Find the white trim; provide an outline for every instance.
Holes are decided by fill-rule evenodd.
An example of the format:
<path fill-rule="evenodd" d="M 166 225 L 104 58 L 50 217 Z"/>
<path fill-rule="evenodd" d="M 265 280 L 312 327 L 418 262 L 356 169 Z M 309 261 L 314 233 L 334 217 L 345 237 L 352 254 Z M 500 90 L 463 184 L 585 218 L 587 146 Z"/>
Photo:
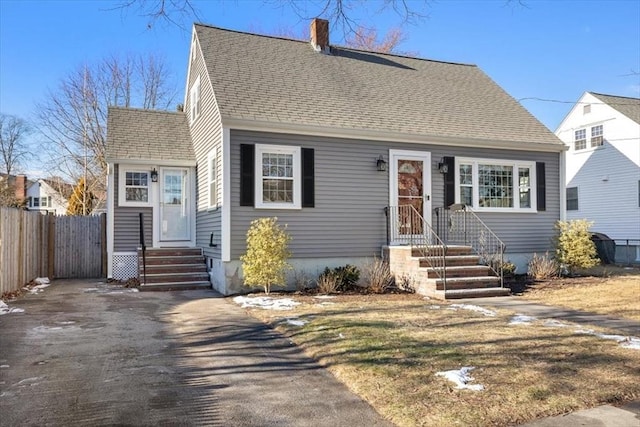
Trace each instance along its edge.
<path fill-rule="evenodd" d="M 301 189 L 302 185 L 301 166 L 301 147 L 297 146 L 289 146 L 265 144 L 255 144 L 254 173 L 255 185 L 255 209 L 301 209 Z M 293 159 L 293 169 L 292 173 L 293 189 L 293 203 L 274 203 L 264 202 L 262 197 L 263 193 L 262 158 L 262 153 L 274 153 L 292 155 Z"/>
<path fill-rule="evenodd" d="M 221 260 L 228 263 L 231 259 L 231 157 L 230 148 L 231 140 L 229 128 L 223 127 L 222 130 L 222 186 L 221 203 L 222 207 L 221 218 Z"/>
<path fill-rule="evenodd" d="M 153 184 L 151 180 L 151 172 L 147 166 L 129 164 L 125 165 L 119 164 L 119 183 L 117 191 L 118 191 L 118 207 L 149 207 L 153 205 L 153 197 L 152 192 Z M 126 172 L 143 173 L 147 173 L 147 201 L 127 201 L 125 196 L 126 182 Z"/>
<path fill-rule="evenodd" d="M 565 221 L 567 216 L 566 191 L 567 186 L 566 179 L 566 158 L 568 153 L 560 153 L 560 160 L 559 158 L 560 168 L 560 185 L 559 189 L 560 193 L 560 220 Z"/>
<path fill-rule="evenodd" d="M 114 187 L 114 163 L 108 163 L 107 168 L 107 237 L 107 278 L 111 278 L 113 274 L 114 237 L 114 197 L 116 189 Z"/>
<path fill-rule="evenodd" d="M 207 181 L 206 185 L 207 195 L 206 202 L 207 200 L 207 210 L 214 210 L 218 208 L 219 202 L 219 182 L 218 159 L 218 149 L 214 146 L 207 155 Z M 211 203 L 211 186 L 212 182 L 214 183 L 215 193 L 215 200 Z M 212 169 L 211 165 L 213 161 L 214 165 L 213 172 L 213 178 L 212 175 Z"/>
<path fill-rule="evenodd" d="M 449 137 L 434 135 L 420 135 L 391 131 L 336 128 L 310 125 L 277 123 L 263 121 L 243 119 L 222 118 L 223 126 L 240 130 L 249 130 L 278 133 L 318 136 L 376 141 L 413 143 L 463 147 L 505 149 L 524 151 L 553 152 L 567 151 L 568 147 L 559 141 L 555 143 L 523 142 L 519 141 L 500 141 L 476 138 L 469 138 Z M 550 140 L 555 139 L 550 135 Z"/>
<path fill-rule="evenodd" d="M 537 200 L 536 161 L 494 159 L 459 157 L 455 156 L 455 199 L 456 203 L 461 203 L 460 196 L 460 181 L 459 170 L 460 164 L 471 164 L 473 177 L 472 181 L 473 185 L 472 207 L 473 211 L 482 212 L 519 213 L 537 213 Z M 478 164 L 489 165 L 507 166 L 517 170 L 512 171 L 512 199 L 513 207 L 479 207 L 479 200 L 478 169 Z M 530 208 L 519 208 L 519 190 L 518 173 L 517 168 L 528 168 L 530 172 L 529 195 L 530 193 Z"/>

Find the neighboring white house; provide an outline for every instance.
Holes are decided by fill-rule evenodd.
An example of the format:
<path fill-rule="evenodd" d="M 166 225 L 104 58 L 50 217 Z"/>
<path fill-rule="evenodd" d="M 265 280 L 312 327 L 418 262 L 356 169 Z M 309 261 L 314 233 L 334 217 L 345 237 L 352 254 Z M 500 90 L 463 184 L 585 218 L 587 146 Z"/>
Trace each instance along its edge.
<path fill-rule="evenodd" d="M 585 219 L 595 222 L 591 231 L 603 233 L 616 241 L 616 262 L 640 261 L 640 99 L 585 92 L 554 132 L 569 148 L 566 154 L 566 219 Z"/>
<path fill-rule="evenodd" d="M 30 183 L 27 190 L 27 208 L 32 211 L 40 211 L 44 213 L 49 213 L 61 215 L 67 214 L 68 200 L 72 191 L 72 185 L 65 183 L 47 179 L 39 179 Z"/>

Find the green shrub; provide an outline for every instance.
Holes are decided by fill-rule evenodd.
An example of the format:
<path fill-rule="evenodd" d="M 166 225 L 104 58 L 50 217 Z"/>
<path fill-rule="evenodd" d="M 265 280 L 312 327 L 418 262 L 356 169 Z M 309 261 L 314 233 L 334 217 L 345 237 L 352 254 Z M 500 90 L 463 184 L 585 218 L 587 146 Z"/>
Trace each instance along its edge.
<path fill-rule="evenodd" d="M 589 268 L 598 264 L 599 260 L 597 257 L 595 244 L 591 239 L 591 235 L 589 229 L 593 223 L 583 219 L 582 220 L 560 221 L 556 222 L 556 228 L 559 232 L 556 243 L 556 257 L 559 263 L 568 269 L 569 274 L 573 274 L 576 268 Z"/>
<path fill-rule="evenodd" d="M 559 272 L 559 267 L 557 261 L 550 257 L 547 251 L 543 256 L 538 256 L 535 252 L 528 264 L 528 275 L 535 280 L 543 280 L 555 277 L 557 277 Z"/>
<path fill-rule="evenodd" d="M 347 291 L 353 289 L 356 285 L 360 277 L 360 272 L 358 268 L 352 265 L 348 264 L 347 265 L 338 267 L 331 269 L 327 266 L 317 280 L 326 280 L 331 277 L 334 277 L 336 282 L 336 287 L 335 291 Z"/>
<path fill-rule="evenodd" d="M 253 221 L 247 233 L 247 251 L 241 258 L 245 286 L 263 286 L 265 293 L 269 293 L 272 286 L 277 285 L 286 285 L 285 271 L 292 268 L 287 262 L 290 255 L 288 245 L 290 238 L 286 230 L 278 225 L 276 217 L 270 218 L 261 218 Z"/>

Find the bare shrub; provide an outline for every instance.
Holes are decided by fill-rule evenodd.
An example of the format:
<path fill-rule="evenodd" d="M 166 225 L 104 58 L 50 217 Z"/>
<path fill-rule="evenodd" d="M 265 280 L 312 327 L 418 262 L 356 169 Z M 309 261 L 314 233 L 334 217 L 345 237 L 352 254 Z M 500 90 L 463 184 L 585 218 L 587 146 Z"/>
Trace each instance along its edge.
<path fill-rule="evenodd" d="M 383 259 L 374 256 L 373 260 L 367 262 L 362 268 L 363 275 L 362 280 L 363 285 L 372 293 L 384 293 L 392 287 L 394 280 L 394 278 L 390 271 L 389 263 Z"/>
<path fill-rule="evenodd" d="M 559 273 L 559 266 L 556 260 L 550 257 L 548 251 L 542 256 L 538 256 L 535 252 L 528 264 L 528 275 L 535 280 L 542 280 L 557 277 Z"/>
<path fill-rule="evenodd" d="M 336 293 L 340 284 L 340 279 L 337 274 L 331 272 L 325 272 L 320 275 L 317 280 L 317 288 L 319 293 L 324 294 L 331 294 Z"/>
<path fill-rule="evenodd" d="M 303 270 L 299 270 L 295 269 L 293 272 L 293 280 L 297 291 L 303 291 L 310 288 L 312 284 L 312 280 L 309 276 L 308 273 Z"/>
<path fill-rule="evenodd" d="M 416 293 L 414 285 L 415 281 L 414 277 L 413 277 L 408 274 L 404 273 L 399 276 L 395 278 L 395 283 L 398 289 L 405 292 L 412 293 Z"/>

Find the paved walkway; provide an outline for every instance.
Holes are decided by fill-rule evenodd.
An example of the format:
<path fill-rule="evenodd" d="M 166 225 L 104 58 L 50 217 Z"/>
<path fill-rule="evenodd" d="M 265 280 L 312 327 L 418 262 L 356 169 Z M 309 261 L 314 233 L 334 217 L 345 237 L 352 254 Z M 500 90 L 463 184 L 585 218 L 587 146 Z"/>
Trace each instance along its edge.
<path fill-rule="evenodd" d="M 161 425 L 258 426 L 390 426 L 367 404 L 275 331 L 247 315 L 239 307 L 209 291 L 134 293 L 102 283 L 82 281 L 57 281 L 41 294 L 25 296 L 9 304 L 26 312 L 0 315 L 0 422 L 2 426 L 33 425 L 71 426 L 108 425 L 156 426 Z"/>
<path fill-rule="evenodd" d="M 494 308 L 511 310 L 517 313 L 544 319 L 552 319 L 580 324 L 585 327 L 591 327 L 596 326 L 610 329 L 624 335 L 640 336 L 640 322 L 558 307 L 549 306 L 528 301 L 524 297 L 507 296 L 505 297 L 480 298 L 456 300 L 462 303 L 472 304 L 487 308 Z M 524 427 L 640 427 L 640 400 L 620 407 L 605 405 L 560 416 L 541 419 L 522 425 Z"/>

